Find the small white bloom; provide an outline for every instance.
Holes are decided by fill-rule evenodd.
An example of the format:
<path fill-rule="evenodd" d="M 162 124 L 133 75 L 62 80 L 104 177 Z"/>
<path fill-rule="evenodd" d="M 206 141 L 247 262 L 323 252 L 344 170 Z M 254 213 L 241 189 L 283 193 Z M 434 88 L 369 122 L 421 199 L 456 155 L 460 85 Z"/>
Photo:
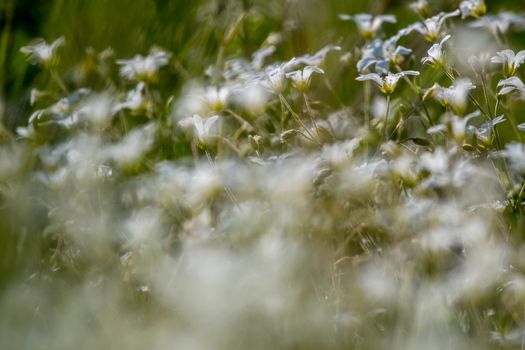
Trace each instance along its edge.
<path fill-rule="evenodd" d="M 286 74 L 284 68 L 284 63 L 276 67 L 271 67 L 267 69 L 266 74 L 267 79 L 264 83 L 273 93 L 278 94 L 282 93 L 286 87 Z"/>
<path fill-rule="evenodd" d="M 387 74 L 390 70 L 390 66 L 391 64 L 395 66 L 403 62 L 404 58 L 412 53 L 412 50 L 400 45 L 397 45 L 397 42 L 400 38 L 402 34 L 399 34 L 389 39 L 384 41 L 380 39 L 376 39 L 362 49 L 362 56 L 357 65 L 358 72 L 362 73 L 371 66 L 374 66 L 376 73 Z"/>
<path fill-rule="evenodd" d="M 137 55 L 128 60 L 117 60 L 117 64 L 121 65 L 120 75 L 130 80 L 134 80 L 146 82 L 155 82 L 158 77 L 158 72 L 160 68 L 168 64 L 171 54 L 165 51 L 158 49 L 152 49 L 148 56 Z"/>
<path fill-rule="evenodd" d="M 152 122 L 142 127 L 133 129 L 118 143 L 113 144 L 106 148 L 104 154 L 107 158 L 112 160 L 121 167 L 126 167 L 131 166 L 139 162 L 151 148 L 155 141 L 156 134 L 158 130 L 158 126 Z"/>
<path fill-rule="evenodd" d="M 138 112 L 147 109 L 148 107 L 147 101 L 144 95 L 145 86 L 143 82 L 139 82 L 135 88 L 127 93 L 126 101 L 116 104 L 113 108 L 112 112 L 113 114 L 123 109 L 128 109 L 133 112 Z"/>
<path fill-rule="evenodd" d="M 476 20 L 469 24 L 469 27 L 474 28 L 484 28 L 496 35 L 504 34 L 508 32 L 511 27 L 513 27 L 516 29 L 521 29 L 525 28 L 525 17 L 521 15 L 510 12 L 502 12 L 496 15 L 487 15 L 482 18 Z"/>
<path fill-rule="evenodd" d="M 497 85 L 498 88 L 501 88 L 498 93 L 498 95 L 505 95 L 515 91 L 517 91 L 520 93 L 521 97 L 525 99 L 525 84 L 517 77 L 514 76 L 500 81 Z"/>
<path fill-rule="evenodd" d="M 424 36 L 425 39 L 430 42 L 435 42 L 441 37 L 442 33 L 442 27 L 446 19 L 458 16 L 461 12 L 458 10 L 448 13 L 442 12 L 434 16 L 412 26 L 412 29 L 415 30 Z"/>
<path fill-rule="evenodd" d="M 418 76 L 420 72 L 414 71 L 404 71 L 397 73 L 393 73 L 389 72 L 386 76 L 381 76 L 378 74 L 372 73 L 361 75 L 355 79 L 361 81 L 373 81 L 380 89 L 382 93 L 389 95 L 393 93 L 398 83 L 400 78 L 407 75 Z"/>
<path fill-rule="evenodd" d="M 436 83 L 424 93 L 423 99 L 433 98 L 445 107 L 450 108 L 458 114 L 462 115 L 465 111 L 469 91 L 476 88 L 469 79 L 460 79 L 455 82 L 455 84 L 447 88 L 443 87 Z"/>
<path fill-rule="evenodd" d="M 288 69 L 293 69 L 292 66 L 297 66 L 298 64 L 302 64 L 306 66 L 310 66 L 321 67 L 324 65 L 325 59 L 328 53 L 332 51 L 340 51 L 341 47 L 334 45 L 327 45 L 314 54 L 312 55 L 308 54 L 295 58 L 290 62 L 287 66 Z M 294 63 L 291 65 L 289 64 L 292 62 Z"/>
<path fill-rule="evenodd" d="M 354 15 L 340 14 L 339 18 L 346 21 L 351 20 L 355 22 L 362 37 L 366 39 L 371 39 L 375 37 L 377 32 L 380 28 L 383 23 L 396 23 L 397 21 L 394 15 L 383 15 L 373 16 L 369 14 L 360 14 Z"/>
<path fill-rule="evenodd" d="M 456 116 L 458 115 L 448 113 L 444 115 L 442 124 L 435 125 L 427 130 L 427 134 L 434 134 L 440 132 L 444 132 L 448 130 L 452 135 L 454 139 L 457 143 L 461 145 L 465 141 L 467 133 L 468 128 L 467 123 L 472 119 L 480 116 L 481 112 L 478 110 L 463 117 Z"/>
<path fill-rule="evenodd" d="M 433 66 L 437 68 L 443 67 L 445 63 L 444 58 L 443 51 L 442 47 L 445 42 L 451 38 L 451 37 L 452 36 L 448 35 L 441 40 L 441 42 L 432 45 L 432 46 L 428 51 L 428 56 L 423 58 L 422 61 L 423 64 L 428 64 Z"/>
<path fill-rule="evenodd" d="M 212 86 L 206 88 L 204 94 L 204 98 L 209 109 L 213 112 L 218 112 L 222 110 L 226 107 L 228 98 L 230 94 L 230 90 L 227 86 L 219 87 Z"/>
<path fill-rule="evenodd" d="M 204 145 L 210 142 L 212 138 L 218 134 L 217 129 L 217 121 L 219 120 L 219 116 L 217 115 L 212 116 L 205 119 L 195 113 L 192 117 L 188 117 L 183 119 L 179 122 L 179 126 L 184 130 L 195 137 L 199 143 Z"/>
<path fill-rule="evenodd" d="M 26 54 L 28 60 L 31 64 L 40 65 L 44 66 L 46 68 L 50 68 L 58 63 L 58 58 L 56 54 L 57 49 L 65 43 L 64 37 L 60 37 L 50 44 L 48 44 L 45 40 L 40 38 L 33 41 L 27 46 L 22 47 L 20 50 L 22 53 Z"/>
<path fill-rule="evenodd" d="M 505 117 L 503 115 L 496 117 L 491 120 L 487 122 L 482 124 L 479 128 L 472 125 L 468 126 L 467 130 L 469 134 L 475 134 L 477 138 L 481 142 L 486 145 L 490 145 L 493 131 L 496 125 L 501 123 L 505 121 Z"/>
<path fill-rule="evenodd" d="M 465 18 L 470 16 L 475 17 L 479 17 L 483 16 L 486 12 L 487 10 L 486 5 L 484 0 L 465 0 L 460 3 L 459 9 L 460 8 L 462 18 Z"/>
<path fill-rule="evenodd" d="M 521 143 L 512 142 L 506 145 L 504 150 L 500 152 L 500 156 L 501 155 L 509 160 L 512 169 L 517 172 L 521 174 L 525 173 L 525 146 Z"/>
<path fill-rule="evenodd" d="M 412 10 L 417 13 L 424 18 L 429 17 L 430 12 L 428 0 L 418 0 L 416 1 L 415 1 L 409 5 Z"/>
<path fill-rule="evenodd" d="M 311 77 L 313 73 L 324 74 L 323 70 L 317 67 L 313 66 L 307 66 L 300 70 L 295 71 L 285 74 L 292 81 L 292 85 L 299 91 L 304 92 L 308 90 L 310 83 Z"/>
<path fill-rule="evenodd" d="M 497 64 L 501 64 L 503 68 L 503 72 L 506 77 L 513 76 L 516 72 L 517 68 L 525 61 L 525 50 L 520 51 L 515 54 L 511 49 L 506 49 L 496 53 L 496 56 L 491 58 L 491 62 Z"/>
<path fill-rule="evenodd" d="M 235 91 L 235 99 L 238 104 L 243 107 L 243 109 L 253 115 L 259 115 L 263 114 L 267 106 L 270 95 L 269 91 L 261 84 L 257 83 L 250 83 L 242 86 Z"/>

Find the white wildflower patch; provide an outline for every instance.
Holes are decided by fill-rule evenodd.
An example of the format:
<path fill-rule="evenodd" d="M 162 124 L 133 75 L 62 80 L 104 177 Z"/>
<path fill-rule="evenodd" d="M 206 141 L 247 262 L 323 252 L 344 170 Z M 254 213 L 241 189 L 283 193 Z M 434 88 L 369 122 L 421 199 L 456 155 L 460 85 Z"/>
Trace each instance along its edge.
<path fill-rule="evenodd" d="M 130 16 L 127 39 L 102 51 L 84 45 L 100 46 L 90 28 L 91 11 L 84 13 L 82 36 L 74 29 L 50 44 L 39 38 L 18 50 L 27 33 L 20 30 L 18 1 L 13 18 L 8 5 L 0 58 L 0 146 L 0 349 L 353 349 L 502 349 L 523 347 L 525 280 L 525 120 L 523 115 L 525 50 L 520 32 L 525 26 L 518 4 L 487 4 L 481 0 L 448 1 L 370 2 L 371 13 L 339 14 L 342 5 L 270 1 L 155 2 L 153 6 L 130 3 L 142 20 Z M 104 37 L 109 41 L 119 33 L 116 29 Z M 104 13 L 105 5 L 92 13 Z"/>

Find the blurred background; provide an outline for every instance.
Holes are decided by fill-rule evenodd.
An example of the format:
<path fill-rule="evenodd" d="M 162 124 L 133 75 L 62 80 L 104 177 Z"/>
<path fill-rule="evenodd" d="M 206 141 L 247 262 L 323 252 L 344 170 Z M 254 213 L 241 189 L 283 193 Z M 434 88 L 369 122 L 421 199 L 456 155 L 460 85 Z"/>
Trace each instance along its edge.
<path fill-rule="evenodd" d="M 353 23 L 337 20 L 338 13 L 358 13 L 365 12 L 377 14 L 387 11 L 396 14 L 400 23 L 395 26 L 387 26 L 386 31 L 395 30 L 403 25 L 417 20 L 417 16 L 408 8 L 409 1 L 399 0 L 354 0 L 350 1 L 330 0 L 196 0 L 190 1 L 134 0 L 131 6 L 128 0 L 1 0 L 0 5 L 0 112 L 8 129 L 14 130 L 16 126 L 25 124 L 29 114 L 30 87 L 46 88 L 48 76 L 41 75 L 38 67 L 28 65 L 19 49 L 35 38 L 42 37 L 49 41 L 64 35 L 67 43 L 61 50 L 61 72 L 70 82 L 78 79 L 79 73 L 84 79 L 82 83 L 93 88 L 103 88 L 105 83 L 90 78 L 90 69 L 98 54 L 109 48 L 113 51 L 105 51 L 119 59 L 129 58 L 136 54 L 146 54 L 152 46 L 159 46 L 174 53 L 177 64 L 170 76 L 163 80 L 171 94 L 176 94 L 186 77 L 202 76 L 207 67 L 216 60 L 221 40 L 229 29 L 241 16 L 245 16 L 240 33 L 225 51 L 225 57 L 249 57 L 273 31 L 283 33 L 282 42 L 276 54 L 277 59 L 286 60 L 292 57 L 317 50 L 327 44 L 338 44 L 350 51 L 358 43 Z M 496 13 L 503 10 L 522 12 L 525 8 L 525 2 L 513 0 L 487 0 L 489 12 Z M 460 0 L 436 0 L 431 2 L 434 12 L 456 9 Z M 525 38 L 514 37 L 518 43 L 525 42 Z M 111 67 L 116 75 L 116 67 Z"/>

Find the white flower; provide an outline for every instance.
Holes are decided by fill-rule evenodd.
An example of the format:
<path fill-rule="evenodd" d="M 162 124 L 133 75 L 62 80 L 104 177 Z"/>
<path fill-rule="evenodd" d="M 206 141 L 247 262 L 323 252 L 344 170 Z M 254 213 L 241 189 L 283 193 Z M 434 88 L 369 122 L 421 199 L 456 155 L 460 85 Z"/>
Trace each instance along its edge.
<path fill-rule="evenodd" d="M 126 167 L 139 163 L 154 144 L 158 128 L 158 124 L 150 123 L 143 126 L 132 130 L 118 143 L 112 144 L 104 150 L 104 155 L 108 158 L 112 160 L 121 167 Z"/>
<path fill-rule="evenodd" d="M 465 112 L 467 99 L 469 91 L 476 88 L 469 79 L 460 79 L 455 82 L 455 84 L 447 88 L 443 87 L 436 83 L 431 88 L 427 90 L 423 97 L 423 99 L 433 98 L 445 107 L 450 108 L 460 115 Z"/>
<path fill-rule="evenodd" d="M 222 110 L 226 107 L 228 98 L 230 94 L 230 90 L 227 86 L 219 87 L 211 86 L 205 88 L 204 94 L 204 98 L 209 109 L 213 112 L 218 112 Z"/>
<path fill-rule="evenodd" d="M 516 69 L 525 61 L 525 50 L 520 51 L 515 54 L 511 49 L 506 49 L 496 53 L 497 55 L 491 58 L 491 62 L 497 64 L 501 64 L 503 68 L 503 72 L 506 77 L 512 76 L 516 73 Z"/>
<path fill-rule="evenodd" d="M 521 15 L 516 14 L 511 12 L 502 12 L 496 15 L 488 15 L 476 20 L 469 24 L 469 27 L 474 28 L 485 28 L 490 31 L 495 35 L 499 35 L 501 33 L 507 33 L 510 27 L 513 26 L 518 29 L 523 29 L 525 26 L 525 18 Z"/>
<path fill-rule="evenodd" d="M 386 76 L 380 76 L 379 74 L 373 73 L 362 75 L 356 78 L 356 80 L 361 81 L 373 81 L 380 89 L 383 93 L 388 95 L 393 93 L 401 77 L 409 75 L 418 76 L 420 72 L 414 71 L 403 71 L 398 73 L 393 73 L 389 72 Z"/>
<path fill-rule="evenodd" d="M 505 121 L 505 117 L 503 115 L 496 117 L 491 120 L 487 122 L 482 124 L 479 128 L 472 125 L 468 126 L 467 130 L 469 134 L 475 134 L 478 140 L 487 145 L 490 145 L 491 140 L 492 132 L 495 128 L 496 125 L 501 123 Z"/>
<path fill-rule="evenodd" d="M 525 173 L 525 146 L 521 143 L 513 142 L 505 145 L 505 149 L 498 154 L 506 158 L 510 161 L 511 167 L 513 170 L 519 173 Z"/>
<path fill-rule="evenodd" d="M 266 72 L 266 76 L 267 78 L 264 84 L 269 90 L 276 94 L 280 94 L 286 87 L 286 74 L 284 68 L 284 64 L 281 64 L 280 66 L 268 68 Z"/>
<path fill-rule="evenodd" d="M 260 83 L 254 82 L 255 83 L 246 84 L 241 86 L 235 90 L 235 101 L 246 111 L 253 115 L 262 115 L 266 109 L 268 101 L 270 97 L 269 91 Z"/>
<path fill-rule="evenodd" d="M 171 54 L 159 49 L 152 49 L 149 55 L 145 57 L 141 55 L 137 55 L 128 60 L 117 60 L 117 64 L 121 65 L 120 75 L 130 80 L 134 80 L 146 82 L 155 82 L 158 77 L 158 72 L 160 68 L 168 64 Z"/>
<path fill-rule="evenodd" d="M 303 64 L 306 66 L 312 66 L 321 67 L 324 65 L 325 59 L 328 53 L 332 51 L 340 51 L 342 47 L 334 45 L 327 45 L 314 54 L 312 55 L 308 54 L 295 58 L 293 61 L 295 65 L 299 64 Z"/>
<path fill-rule="evenodd" d="M 498 95 L 505 95 L 511 92 L 516 91 L 520 92 L 522 98 L 525 98 L 525 84 L 517 77 L 514 76 L 500 81 L 497 85 L 497 87 L 502 89 L 498 92 Z"/>
<path fill-rule="evenodd" d="M 217 121 L 219 120 L 219 116 L 217 115 L 212 116 L 205 119 L 195 113 L 192 117 L 188 117 L 180 121 L 179 125 L 182 129 L 196 137 L 196 138 L 199 143 L 204 145 L 210 142 L 213 136 L 217 136 Z"/>
<path fill-rule="evenodd" d="M 424 36 L 427 41 L 434 42 L 438 40 L 441 36 L 442 32 L 442 26 L 447 18 L 458 16 L 461 11 L 457 10 L 449 13 L 442 12 L 437 15 L 427 19 L 422 22 L 415 24 L 412 28 Z"/>
<path fill-rule="evenodd" d="M 429 4 L 427 0 L 419 0 L 415 1 L 409 5 L 411 9 L 417 13 L 424 18 L 428 17 L 430 13 Z"/>
<path fill-rule="evenodd" d="M 362 57 L 357 64 L 357 70 L 361 73 L 373 65 L 377 73 L 386 74 L 389 72 L 391 64 L 395 66 L 401 64 L 405 57 L 411 54 L 412 50 L 400 45 L 396 45 L 401 35 L 397 35 L 387 40 L 383 41 L 380 39 L 376 39 L 362 49 Z"/>
<path fill-rule="evenodd" d="M 31 64 L 40 65 L 44 66 L 46 68 L 50 68 L 58 63 L 58 58 L 56 54 L 57 49 L 65 43 L 64 37 L 60 37 L 50 44 L 48 44 L 45 40 L 40 38 L 33 41 L 27 46 L 22 47 L 20 50 L 22 53 L 26 54 L 28 60 Z"/>
<path fill-rule="evenodd" d="M 445 62 L 444 61 L 443 52 L 442 47 L 445 42 L 451 38 L 451 36 L 447 34 L 439 43 L 433 44 L 429 50 L 427 51 L 428 55 L 428 56 L 423 58 L 422 61 L 423 64 L 429 64 L 437 68 L 439 68 L 443 66 Z"/>
<path fill-rule="evenodd" d="M 397 23 L 395 16 L 391 15 L 383 15 L 373 16 L 369 14 L 360 14 L 354 15 L 340 14 L 339 18 L 346 21 L 351 20 L 355 22 L 362 37 L 366 39 L 371 39 L 375 37 L 377 32 L 383 23 Z"/>
<path fill-rule="evenodd" d="M 139 82 L 135 88 L 127 93 L 126 101 L 116 104 L 113 108 L 112 112 L 113 114 L 123 109 L 128 109 L 135 113 L 148 108 L 148 104 L 144 96 L 144 92 L 145 86 L 143 82 Z"/>
<path fill-rule="evenodd" d="M 317 67 L 313 66 L 307 66 L 300 70 L 295 71 L 285 74 L 292 81 L 292 85 L 299 91 L 304 92 L 308 90 L 310 83 L 311 77 L 313 73 L 324 74 L 323 70 Z"/>
<path fill-rule="evenodd" d="M 450 114 L 448 113 L 444 115 L 442 124 L 435 125 L 427 130 L 427 134 L 434 134 L 439 132 L 443 132 L 448 130 L 452 135 L 454 139 L 458 144 L 462 144 L 465 140 L 467 133 L 468 128 L 467 123 L 472 119 L 480 116 L 481 112 L 477 109 L 476 111 L 467 115 L 463 117 L 460 117 L 454 114 Z"/>
<path fill-rule="evenodd" d="M 461 12 L 462 18 L 465 18 L 470 16 L 475 17 L 479 17 L 483 16 L 486 12 L 487 8 L 484 0 L 465 0 L 461 2 L 459 7 Z"/>

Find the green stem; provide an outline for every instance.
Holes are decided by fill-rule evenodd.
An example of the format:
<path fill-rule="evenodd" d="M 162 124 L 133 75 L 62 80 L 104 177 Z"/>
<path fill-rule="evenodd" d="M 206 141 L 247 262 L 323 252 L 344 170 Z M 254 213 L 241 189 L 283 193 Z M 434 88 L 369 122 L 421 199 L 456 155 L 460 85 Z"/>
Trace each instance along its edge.
<path fill-rule="evenodd" d="M 508 118 L 509 122 L 510 122 L 517 137 L 522 143 L 524 142 L 523 137 L 516 124 L 513 118 L 509 115 Z M 497 96 L 496 105 L 494 111 L 494 118 L 497 117 L 498 111 L 501 103 L 501 99 L 499 95 Z"/>
<path fill-rule="evenodd" d="M 306 125 L 303 123 L 299 116 L 295 113 L 282 94 L 280 94 L 279 97 L 281 101 L 286 107 L 292 116 L 305 131 L 308 135 L 311 140 L 318 143 L 320 145 L 319 141 L 317 141 Z"/>
<path fill-rule="evenodd" d="M 50 69 L 50 73 L 52 78 L 62 91 L 63 93 L 68 94 L 69 94 L 69 92 L 65 84 L 58 73 L 57 73 L 55 69 Z"/>
<path fill-rule="evenodd" d="M 311 122 L 315 129 L 319 140 L 321 139 L 321 134 L 318 126 L 316 122 L 312 111 L 307 97 L 306 93 L 303 92 L 303 97 L 305 102 L 306 110 L 307 108 L 307 113 L 309 117 Z"/>
<path fill-rule="evenodd" d="M 387 94 L 387 102 L 385 119 L 384 130 L 384 138 L 386 143 L 388 140 L 388 121 L 390 109 L 390 103 L 391 97 L 390 99 L 390 94 Z"/>

